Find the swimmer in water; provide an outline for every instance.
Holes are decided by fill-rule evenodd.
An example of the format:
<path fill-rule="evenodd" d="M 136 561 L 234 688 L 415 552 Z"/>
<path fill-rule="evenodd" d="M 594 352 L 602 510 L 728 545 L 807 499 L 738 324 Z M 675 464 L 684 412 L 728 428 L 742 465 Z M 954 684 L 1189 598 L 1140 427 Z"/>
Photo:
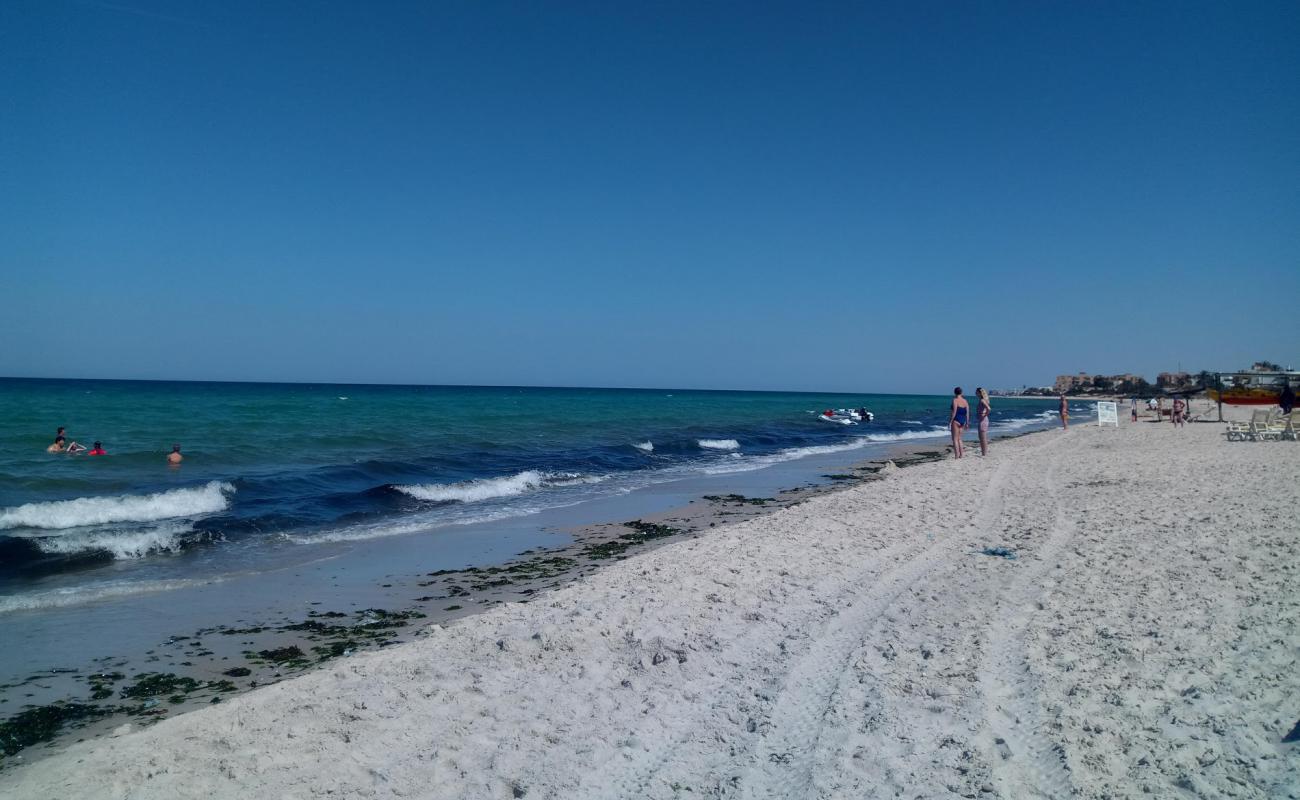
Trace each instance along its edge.
<path fill-rule="evenodd" d="M 93 444 L 93 448 L 86 454 L 89 456 L 103 456 L 107 455 L 106 451 L 102 448 L 102 442 L 96 441 Z"/>
<path fill-rule="evenodd" d="M 174 444 L 171 452 L 167 457 L 168 464 L 175 465 L 180 464 L 183 459 L 181 452 L 181 446 L 178 444 Z"/>
<path fill-rule="evenodd" d="M 47 447 L 47 452 L 52 453 L 61 453 L 66 451 L 66 439 L 61 433 L 57 435 L 53 443 Z M 59 428 L 60 432 L 62 432 L 64 428 Z"/>

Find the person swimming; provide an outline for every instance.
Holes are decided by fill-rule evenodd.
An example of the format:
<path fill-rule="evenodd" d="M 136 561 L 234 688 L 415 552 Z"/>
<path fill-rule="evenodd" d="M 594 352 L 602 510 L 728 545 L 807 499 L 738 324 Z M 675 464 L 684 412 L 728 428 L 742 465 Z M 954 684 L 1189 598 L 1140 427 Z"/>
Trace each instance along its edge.
<path fill-rule="evenodd" d="M 86 454 L 89 456 L 104 456 L 108 454 L 103 448 L 101 442 L 97 441 L 93 442 L 93 448 Z"/>
<path fill-rule="evenodd" d="M 57 435 L 53 443 L 46 448 L 47 452 L 52 453 L 78 454 L 86 450 L 86 447 L 74 441 L 70 442 L 62 435 Z M 60 427 L 60 431 L 64 430 Z"/>
<path fill-rule="evenodd" d="M 174 444 L 171 452 L 167 457 L 168 464 L 175 465 L 180 464 L 183 459 L 181 452 L 181 446 L 178 444 Z"/>

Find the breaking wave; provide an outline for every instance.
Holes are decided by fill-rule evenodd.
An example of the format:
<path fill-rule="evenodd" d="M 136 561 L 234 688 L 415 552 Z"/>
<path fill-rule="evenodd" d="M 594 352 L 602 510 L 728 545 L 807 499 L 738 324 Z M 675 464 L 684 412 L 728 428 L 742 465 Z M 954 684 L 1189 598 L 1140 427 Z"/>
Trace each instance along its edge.
<path fill-rule="evenodd" d="M 527 470 L 511 476 L 473 480 L 448 484 L 426 484 L 395 486 L 396 490 L 416 499 L 433 502 L 458 502 L 467 503 L 520 495 L 543 488 L 601 482 L 605 477 L 587 476 L 576 473 L 558 473 Z"/>
<path fill-rule="evenodd" d="M 60 555 L 74 555 L 83 553 L 108 552 L 115 559 L 137 559 L 153 553 L 180 551 L 184 543 L 185 535 L 193 532 L 189 524 L 183 523 L 170 523 L 150 528 L 123 530 L 68 531 L 59 534 L 31 539 L 36 547 L 44 553 Z"/>
<path fill-rule="evenodd" d="M 72 606 L 108 598 L 172 590 L 186 587 L 222 582 L 221 578 L 203 580 L 181 579 L 131 582 L 118 582 L 80 587 L 72 587 L 27 594 L 0 596 L 0 613 Z"/>
<path fill-rule="evenodd" d="M 654 446 L 651 441 L 644 441 L 646 442 L 633 443 L 633 447 L 644 452 L 653 452 Z"/>
<path fill-rule="evenodd" d="M 699 447 L 706 449 L 727 450 L 737 450 L 740 446 L 738 441 L 734 439 L 700 439 L 697 443 Z"/>
<path fill-rule="evenodd" d="M 230 483 L 213 481 L 201 487 L 184 488 L 145 495 L 130 495 L 76 498 L 72 500 L 31 503 L 0 510 L 0 529 L 29 528 L 56 530 L 111 523 L 132 522 L 149 522 L 215 513 L 225 510 L 229 504 L 228 495 L 236 490 Z"/>
<path fill-rule="evenodd" d="M 1022 418 L 1012 418 L 998 421 L 992 425 L 996 430 L 1016 430 L 1055 419 L 1058 415 L 1058 412 L 1049 410 L 1041 412 L 1032 417 Z"/>
<path fill-rule="evenodd" d="M 822 445 L 788 448 L 772 454 L 752 457 L 742 461 L 709 466 L 701 470 L 706 474 L 715 475 L 754 471 L 779 463 L 800 459 L 810 456 L 831 454 L 859 449 L 873 443 L 869 437 L 858 437 L 851 441 L 832 445 Z"/>
<path fill-rule="evenodd" d="M 898 433 L 886 434 L 875 434 L 864 437 L 872 442 L 884 442 L 932 438 L 945 436 L 949 434 L 949 430 L 947 428 L 935 426 L 927 430 L 917 431 L 906 431 Z"/>

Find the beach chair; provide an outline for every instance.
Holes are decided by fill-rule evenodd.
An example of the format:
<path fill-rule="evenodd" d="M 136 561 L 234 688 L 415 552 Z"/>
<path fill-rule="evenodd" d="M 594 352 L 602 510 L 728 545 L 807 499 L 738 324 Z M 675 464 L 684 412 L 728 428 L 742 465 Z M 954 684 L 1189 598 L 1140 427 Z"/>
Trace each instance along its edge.
<path fill-rule="evenodd" d="M 1300 409 L 1294 409 L 1288 414 L 1283 415 L 1280 419 L 1283 429 L 1280 438 L 1295 441 L 1300 440 L 1300 434 L 1297 433 L 1300 428 Z"/>
<path fill-rule="evenodd" d="M 1280 440 L 1283 427 L 1275 421 L 1273 410 L 1257 410 L 1252 412 L 1251 431 L 1250 437 L 1253 441 Z"/>
<path fill-rule="evenodd" d="M 1286 438 L 1288 427 L 1290 420 L 1289 415 L 1283 412 L 1279 409 L 1275 409 L 1270 412 L 1266 425 L 1271 437 L 1279 441 Z"/>
<path fill-rule="evenodd" d="M 1238 421 L 1228 421 L 1225 433 L 1228 441 L 1245 441 L 1253 436 L 1250 422 Z"/>

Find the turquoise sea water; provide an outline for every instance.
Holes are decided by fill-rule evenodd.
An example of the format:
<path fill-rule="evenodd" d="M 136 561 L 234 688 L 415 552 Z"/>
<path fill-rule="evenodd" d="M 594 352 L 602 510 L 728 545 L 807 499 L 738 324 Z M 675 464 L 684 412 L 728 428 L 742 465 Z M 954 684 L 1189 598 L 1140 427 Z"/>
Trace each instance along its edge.
<path fill-rule="evenodd" d="M 948 396 L 641 390 L 21 380 L 0 379 L 0 594 L 12 598 L 46 585 L 52 576 L 92 578 L 109 570 L 117 581 L 183 575 L 192 567 L 211 572 L 251 562 L 270 549 L 413 534 L 459 524 L 512 518 L 559 506 L 572 505 L 684 477 L 754 470 L 820 453 L 855 450 L 876 443 L 946 436 Z M 1050 421 L 1052 404 L 1039 400 L 994 399 L 994 433 L 1039 426 Z M 81 444 L 102 441 L 108 457 L 57 455 L 44 452 L 60 425 Z M 817 420 L 817 410 L 864 406 L 876 414 L 873 422 L 847 427 Z M 164 459 L 174 442 L 182 445 L 185 461 L 173 468 Z"/>

